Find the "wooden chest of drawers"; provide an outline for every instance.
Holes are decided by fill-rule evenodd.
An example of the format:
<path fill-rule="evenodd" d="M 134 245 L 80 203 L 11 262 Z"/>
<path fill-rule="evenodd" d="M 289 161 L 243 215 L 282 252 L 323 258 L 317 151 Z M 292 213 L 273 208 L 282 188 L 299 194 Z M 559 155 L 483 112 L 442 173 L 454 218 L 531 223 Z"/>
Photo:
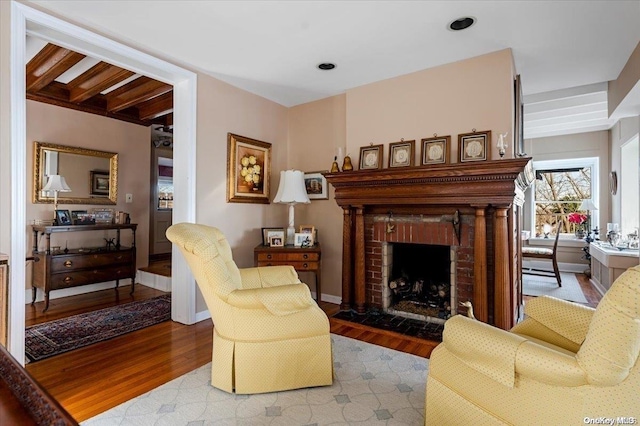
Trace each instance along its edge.
<path fill-rule="evenodd" d="M 316 300 L 320 301 L 321 289 L 321 251 L 320 244 L 318 243 L 312 247 L 296 247 L 292 246 L 276 247 L 265 246 L 261 244 L 255 247 L 254 252 L 254 265 L 258 267 L 288 265 L 292 266 L 299 272 L 314 272 L 316 279 Z"/>
<path fill-rule="evenodd" d="M 132 291 L 136 274 L 135 259 L 136 253 L 135 248 L 121 248 L 120 250 L 79 252 L 78 250 L 71 250 L 67 253 L 34 253 L 33 295 L 35 301 L 35 289 L 39 288 L 45 292 L 45 312 L 48 308 L 50 291 L 115 280 L 117 288 L 120 279 L 128 278 L 132 279 Z"/>
<path fill-rule="evenodd" d="M 89 225 L 67 226 L 34 226 L 34 243 L 33 290 L 32 303 L 35 302 L 37 288 L 43 290 L 45 295 L 45 307 L 43 312 L 49 308 L 49 295 L 50 291 L 116 280 L 116 289 L 120 279 L 131 278 L 131 295 L 135 288 L 136 260 L 135 235 L 137 224 L 122 224 L 120 225 Z M 71 232 L 104 231 L 115 230 L 117 235 L 114 247 L 108 249 L 104 247 L 89 249 L 80 249 L 52 252 L 50 243 L 51 233 Z M 130 229 L 133 233 L 132 247 L 120 247 L 120 229 Z M 47 244 L 45 252 L 37 252 L 38 233 L 45 235 Z"/>

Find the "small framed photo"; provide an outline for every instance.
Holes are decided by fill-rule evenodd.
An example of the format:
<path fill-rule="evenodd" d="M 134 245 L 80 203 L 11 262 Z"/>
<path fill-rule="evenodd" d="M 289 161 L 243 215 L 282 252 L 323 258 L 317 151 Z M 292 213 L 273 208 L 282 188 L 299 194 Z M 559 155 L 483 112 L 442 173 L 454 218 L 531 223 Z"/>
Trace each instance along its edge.
<path fill-rule="evenodd" d="M 72 222 L 74 225 L 79 224 L 80 220 L 79 219 L 79 215 L 82 215 L 87 214 L 87 210 L 75 210 L 71 211 L 71 218 Z"/>
<path fill-rule="evenodd" d="M 382 169 L 383 144 L 378 145 L 372 145 L 360 148 L 359 167 L 360 170 L 367 170 Z"/>
<path fill-rule="evenodd" d="M 422 144 L 421 165 L 440 164 L 447 164 L 450 160 L 450 143 L 451 135 L 446 136 L 439 136 L 431 138 L 425 138 L 421 140 Z"/>
<path fill-rule="evenodd" d="M 90 173 L 90 196 L 109 196 L 110 184 L 110 176 L 109 171 L 103 170 L 91 170 Z"/>
<path fill-rule="evenodd" d="M 278 235 L 271 235 L 269 239 L 269 246 L 272 247 L 284 247 L 284 238 Z"/>
<path fill-rule="evenodd" d="M 491 131 L 483 131 L 481 132 L 477 132 L 462 134 L 458 134 L 459 150 L 459 154 L 460 162 L 485 161 L 490 159 L 490 153 L 489 146 L 491 139 Z"/>
<path fill-rule="evenodd" d="M 285 241 L 285 232 L 284 228 L 262 228 L 263 241 L 263 245 L 268 246 L 271 244 L 270 238 L 275 236 L 276 237 L 280 237 L 283 242 Z"/>
<path fill-rule="evenodd" d="M 399 142 L 390 143 L 389 148 L 389 168 L 405 167 L 414 166 L 414 158 L 415 140 L 407 141 L 403 140 Z"/>
<path fill-rule="evenodd" d="M 295 233 L 294 246 L 297 247 L 312 247 L 314 244 L 313 238 L 313 234 L 307 233 Z"/>
<path fill-rule="evenodd" d="M 328 199 L 328 188 L 326 179 L 322 173 L 323 172 L 309 172 L 304 174 L 304 181 L 307 194 L 310 200 L 319 199 Z"/>
<path fill-rule="evenodd" d="M 299 228 L 299 233 L 304 233 L 313 234 L 315 230 L 315 226 L 311 225 L 300 225 Z"/>
<path fill-rule="evenodd" d="M 56 217 L 56 224 L 59 225 L 72 225 L 71 216 L 69 212 L 69 210 L 57 210 L 55 211 Z"/>

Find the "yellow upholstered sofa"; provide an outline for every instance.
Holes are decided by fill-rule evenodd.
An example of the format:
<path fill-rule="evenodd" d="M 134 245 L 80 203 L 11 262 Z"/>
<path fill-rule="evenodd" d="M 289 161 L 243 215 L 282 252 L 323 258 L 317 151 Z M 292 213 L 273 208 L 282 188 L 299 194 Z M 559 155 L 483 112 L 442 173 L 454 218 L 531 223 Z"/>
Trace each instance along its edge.
<path fill-rule="evenodd" d="M 603 419 L 611 419 L 619 425 L 621 419 L 637 425 L 640 419 L 640 265 L 628 270 L 618 278 L 595 309 L 548 297 L 538 297 L 527 302 L 525 306 L 526 319 L 507 332 L 459 315 L 447 320 L 441 344 L 432 352 L 427 382 L 425 424 L 430 425 L 457 424 L 570 425 L 602 424 Z"/>
<path fill-rule="evenodd" d="M 332 353 L 328 318 L 312 298 L 308 286 L 300 282 L 293 267 L 279 266 L 239 269 L 233 260 L 231 249 L 225 237 L 218 229 L 204 225 L 181 223 L 168 228 L 166 235 L 181 251 L 187 261 L 205 300 L 214 324 L 212 367 L 212 386 L 226 391 L 247 394 L 279 391 L 314 386 L 331 385 L 333 378 Z"/>

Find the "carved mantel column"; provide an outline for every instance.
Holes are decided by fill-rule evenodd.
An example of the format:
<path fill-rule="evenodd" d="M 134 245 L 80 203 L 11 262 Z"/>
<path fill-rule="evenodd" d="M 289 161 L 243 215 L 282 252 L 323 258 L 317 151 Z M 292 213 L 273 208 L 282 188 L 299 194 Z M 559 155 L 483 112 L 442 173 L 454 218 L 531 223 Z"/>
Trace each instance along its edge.
<path fill-rule="evenodd" d="M 351 309 L 352 300 L 353 278 L 352 273 L 353 253 L 353 249 L 352 245 L 353 237 L 352 229 L 353 219 L 352 211 L 350 206 L 343 206 L 343 242 L 342 265 L 342 299 L 340 307 L 341 310 L 347 310 Z"/>
<path fill-rule="evenodd" d="M 495 261 L 494 292 L 494 325 L 508 331 L 512 326 L 511 309 L 510 305 L 511 297 L 511 284 L 509 270 L 509 241 L 508 218 L 507 220 L 508 207 L 496 207 L 495 214 L 494 249 L 496 259 L 501 259 L 502 261 Z"/>
<path fill-rule="evenodd" d="M 364 209 L 361 205 L 356 208 L 355 223 L 355 266 L 355 304 L 356 312 L 361 313 L 366 313 L 365 300 L 365 246 L 364 223 Z"/>
<path fill-rule="evenodd" d="M 473 291 L 474 313 L 476 318 L 484 323 L 488 322 L 488 301 L 487 278 L 487 261 L 486 238 L 486 218 L 485 213 L 486 205 L 474 206 L 476 208 L 475 215 L 474 242 L 474 284 Z"/>

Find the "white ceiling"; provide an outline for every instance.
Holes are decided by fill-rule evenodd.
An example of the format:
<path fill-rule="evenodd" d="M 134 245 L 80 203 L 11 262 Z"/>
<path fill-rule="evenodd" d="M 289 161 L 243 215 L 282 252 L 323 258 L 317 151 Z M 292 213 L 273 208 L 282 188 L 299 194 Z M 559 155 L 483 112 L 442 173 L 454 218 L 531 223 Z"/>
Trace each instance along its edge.
<path fill-rule="evenodd" d="M 214 76 L 231 84 L 287 106 L 292 106 L 345 92 L 350 88 L 507 48 L 512 48 L 517 73 L 521 74 L 524 97 L 553 91 L 560 95 L 564 89 L 592 85 L 616 79 L 640 39 L 640 1 L 256 1 L 164 1 L 134 0 L 124 1 L 78 0 L 66 1 L 36 0 L 30 2 L 122 42 L 143 48 L 150 53 Z M 471 28 L 457 33 L 447 29 L 448 22 L 463 16 L 474 16 L 478 21 Z M 331 71 L 320 71 L 315 66 L 322 62 L 334 62 L 338 67 Z"/>

